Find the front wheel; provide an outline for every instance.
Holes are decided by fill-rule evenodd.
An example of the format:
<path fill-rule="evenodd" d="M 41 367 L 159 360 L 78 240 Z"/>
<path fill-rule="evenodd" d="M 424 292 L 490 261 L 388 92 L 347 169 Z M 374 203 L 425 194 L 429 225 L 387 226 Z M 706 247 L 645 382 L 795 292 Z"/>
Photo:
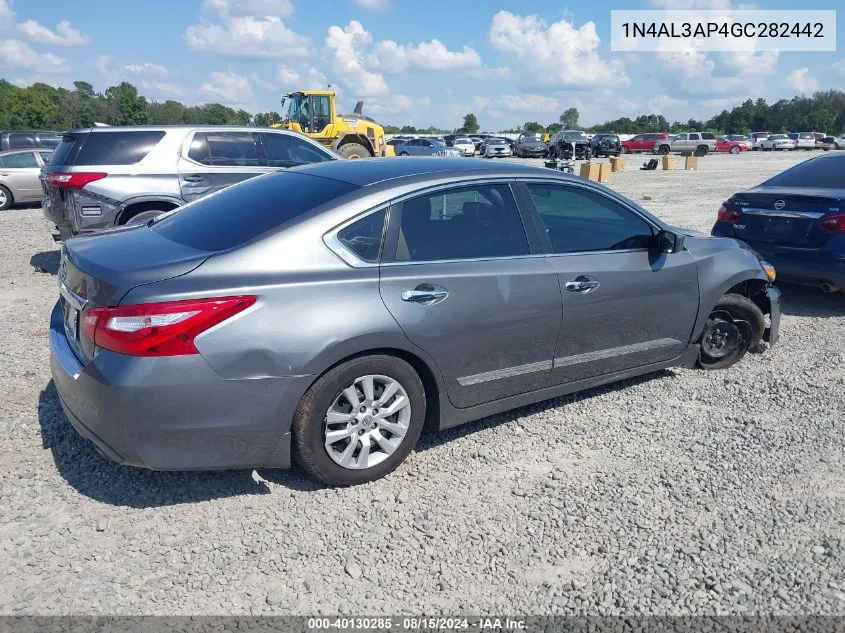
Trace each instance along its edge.
<path fill-rule="evenodd" d="M 399 156 L 409 156 L 409 154 L 410 153 L 402 151 L 404 152 L 400 152 Z"/>
<path fill-rule="evenodd" d="M 670 151 L 670 149 L 668 145 L 663 145 L 658 148 L 657 154 L 662 155 L 668 155 Z"/>
<path fill-rule="evenodd" d="M 339 148 L 338 151 L 341 157 L 348 159 L 356 159 L 370 157 L 371 155 L 367 148 L 358 143 L 347 143 Z"/>
<path fill-rule="evenodd" d="M 426 410 L 425 392 L 418 374 L 408 363 L 394 356 L 374 355 L 355 358 L 336 366 L 318 379 L 302 398 L 294 415 L 292 433 L 297 457 L 304 469 L 321 482 L 334 486 L 347 486 L 373 481 L 393 471 L 411 452 L 423 428 Z"/>
<path fill-rule="evenodd" d="M 730 293 L 723 296 L 712 310 L 705 324 L 700 343 L 699 367 L 710 370 L 727 368 L 741 360 L 748 350 L 756 348 L 760 344 L 765 328 L 764 315 L 758 306 L 745 296 Z"/>
<path fill-rule="evenodd" d="M 13 204 L 14 200 L 13 196 L 9 190 L 5 186 L 0 186 L 0 210 L 4 210 L 8 208 Z"/>
<path fill-rule="evenodd" d="M 732 154 L 737 154 L 740 152 L 740 148 L 737 146 L 732 146 L 729 151 Z"/>

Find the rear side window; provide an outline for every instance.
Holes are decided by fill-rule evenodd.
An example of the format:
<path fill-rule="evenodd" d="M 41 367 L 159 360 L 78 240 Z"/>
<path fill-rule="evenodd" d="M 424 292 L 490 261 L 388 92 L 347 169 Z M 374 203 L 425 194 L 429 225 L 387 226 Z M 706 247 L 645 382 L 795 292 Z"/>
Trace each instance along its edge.
<path fill-rule="evenodd" d="M 762 186 L 780 187 L 845 189 L 845 156 L 834 155 L 829 157 L 817 158 L 802 162 L 766 181 Z"/>
<path fill-rule="evenodd" d="M 212 132 L 195 134 L 189 152 L 189 158 L 204 165 L 215 166 L 260 166 L 262 162 L 259 158 L 258 148 L 255 134 L 250 132 Z"/>
<path fill-rule="evenodd" d="M 279 172 L 249 180 L 187 205 L 155 222 L 151 228 L 172 241 L 194 248 L 207 251 L 217 251 L 232 248 L 248 241 L 305 213 L 318 206 L 355 190 L 356 186 L 347 183 L 294 172 Z"/>
<path fill-rule="evenodd" d="M 377 263 L 379 258 L 386 214 L 383 209 L 369 214 L 339 231 L 337 235 L 339 241 L 362 260 L 369 263 Z"/>
<path fill-rule="evenodd" d="M 143 160 L 165 135 L 164 131 L 145 130 L 141 131 L 119 131 L 97 132 L 88 133 L 86 138 L 82 142 L 74 160 L 71 156 L 72 165 L 130 165 L 135 164 Z M 61 164 L 54 156 L 60 152 L 61 144 L 54 154 L 51 164 Z"/>
<path fill-rule="evenodd" d="M 714 140 L 715 136 L 711 133 L 702 133 L 700 137 L 704 140 Z"/>

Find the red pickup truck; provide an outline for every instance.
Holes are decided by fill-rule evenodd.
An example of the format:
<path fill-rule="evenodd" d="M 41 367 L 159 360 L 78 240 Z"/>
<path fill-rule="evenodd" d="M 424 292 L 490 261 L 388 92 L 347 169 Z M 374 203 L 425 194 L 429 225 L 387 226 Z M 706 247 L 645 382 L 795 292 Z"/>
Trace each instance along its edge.
<path fill-rule="evenodd" d="M 634 136 L 630 139 L 621 142 L 622 153 L 646 152 L 653 153 L 656 142 L 662 140 L 668 139 L 668 133 L 645 133 Z"/>

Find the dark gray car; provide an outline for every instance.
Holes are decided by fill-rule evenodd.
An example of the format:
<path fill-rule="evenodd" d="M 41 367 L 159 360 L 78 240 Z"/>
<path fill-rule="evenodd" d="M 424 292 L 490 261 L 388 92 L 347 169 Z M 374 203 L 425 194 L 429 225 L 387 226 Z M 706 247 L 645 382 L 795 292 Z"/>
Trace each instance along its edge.
<path fill-rule="evenodd" d="M 412 451 L 426 419 L 440 430 L 502 411 L 674 365 L 720 368 L 733 364 L 762 341 L 777 342 L 780 300 L 765 263 L 736 240 L 684 234 L 606 187 L 551 170 L 468 159 L 410 158 L 327 162 L 256 178 L 185 206 L 146 225 L 120 227 L 99 236 L 75 238 L 63 246 L 59 273 L 60 297 L 51 319 L 52 376 L 70 422 L 108 457 L 121 463 L 156 469 L 205 469 L 290 466 L 292 450 L 306 469 L 322 482 L 340 486 L 373 480 L 393 470 Z"/>

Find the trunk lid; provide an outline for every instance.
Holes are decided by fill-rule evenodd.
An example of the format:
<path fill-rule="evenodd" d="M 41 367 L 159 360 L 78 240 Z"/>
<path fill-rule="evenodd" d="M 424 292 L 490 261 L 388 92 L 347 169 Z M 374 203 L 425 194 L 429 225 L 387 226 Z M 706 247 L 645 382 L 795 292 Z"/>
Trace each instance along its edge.
<path fill-rule="evenodd" d="M 118 305 L 127 292 L 135 287 L 183 275 L 193 270 L 212 255 L 213 251 L 199 250 L 173 242 L 144 226 L 121 227 L 89 237 L 79 237 L 68 241 L 62 248 L 58 277 L 66 336 L 75 353 L 82 359 L 93 358 L 94 346 L 82 328 L 82 321 L 87 310 L 93 307 Z"/>
<path fill-rule="evenodd" d="M 841 212 L 844 208 L 841 190 L 804 188 L 799 192 L 792 188 L 759 187 L 736 195 L 732 198 L 743 214 L 742 221 L 735 225 L 736 236 L 745 241 L 755 241 L 787 246 L 818 249 L 831 237 L 831 233 L 821 226 L 820 219 L 829 214 Z"/>

